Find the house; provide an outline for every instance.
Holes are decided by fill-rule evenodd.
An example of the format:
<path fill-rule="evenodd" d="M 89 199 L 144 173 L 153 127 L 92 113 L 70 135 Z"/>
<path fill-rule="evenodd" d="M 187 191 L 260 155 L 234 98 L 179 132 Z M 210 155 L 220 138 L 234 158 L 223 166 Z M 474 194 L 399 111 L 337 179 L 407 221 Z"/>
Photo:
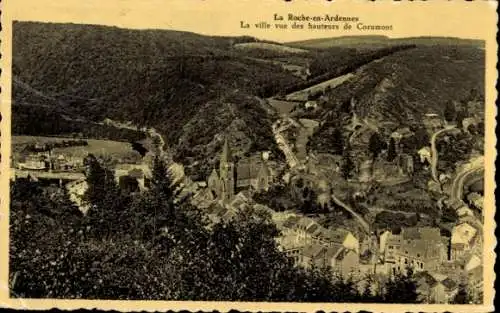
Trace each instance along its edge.
<path fill-rule="evenodd" d="M 318 105 L 317 101 L 310 100 L 310 101 L 305 102 L 304 106 L 306 110 L 307 109 L 315 109 L 319 106 Z"/>
<path fill-rule="evenodd" d="M 414 272 L 428 270 L 436 270 L 441 262 L 446 259 L 447 253 L 447 245 L 441 236 L 439 228 L 425 227 L 411 227 L 402 229 L 401 234 L 385 234 L 384 239 L 386 246 L 384 249 L 384 260 L 389 271 L 394 274 L 400 271 L 404 271 L 409 267 L 413 268 Z"/>
<path fill-rule="evenodd" d="M 482 266 L 482 261 L 481 257 L 474 253 L 472 253 L 469 255 L 464 259 L 465 263 L 465 268 L 464 266 L 465 271 L 469 272 L 472 271 L 478 267 Z"/>
<path fill-rule="evenodd" d="M 451 302 L 458 291 L 458 284 L 453 280 L 445 275 L 443 275 L 436 273 L 431 273 L 426 271 L 422 271 L 415 274 L 415 278 L 417 281 L 417 292 L 419 293 L 421 300 L 427 303 L 438 304 L 446 304 Z"/>
<path fill-rule="evenodd" d="M 393 138 L 396 143 L 398 143 L 404 138 L 408 138 L 413 136 L 415 134 L 407 127 L 402 127 L 404 128 L 399 128 L 392 132 L 390 137 Z"/>
<path fill-rule="evenodd" d="M 456 210 L 456 212 L 459 218 L 462 218 L 468 216 L 473 217 L 474 215 L 473 211 L 468 207 L 466 206 L 461 206 L 460 208 Z"/>
<path fill-rule="evenodd" d="M 327 246 L 340 245 L 348 249 L 350 249 L 359 253 L 360 246 L 359 241 L 350 231 L 343 229 L 336 229 L 334 230 L 330 229 L 326 229 L 321 227 L 313 236 L 313 240 L 317 242 Z"/>
<path fill-rule="evenodd" d="M 350 231 L 343 229 L 327 229 L 320 225 L 311 218 L 298 216 L 290 216 L 282 225 L 282 232 L 283 236 L 295 237 L 296 242 L 304 245 L 311 244 L 319 244 L 327 247 L 336 244 L 341 245 L 348 249 L 351 249 L 359 253 L 359 241 Z"/>
<path fill-rule="evenodd" d="M 221 200 L 217 201 L 214 201 L 208 208 L 204 209 L 212 223 L 216 223 L 222 221 L 228 221 L 234 218 L 237 214 L 238 210 L 232 207 L 227 205 Z"/>
<path fill-rule="evenodd" d="M 430 147 L 424 146 L 426 147 L 423 147 L 417 152 L 420 158 L 420 162 L 423 163 L 428 162 L 426 163 L 431 164 L 431 151 Z"/>
<path fill-rule="evenodd" d="M 123 163 L 121 164 L 117 164 L 114 170 L 115 179 L 118 184 L 123 183 L 124 181 L 123 177 L 127 177 L 125 180 L 132 182 L 134 179 L 137 183 L 139 190 L 144 190 L 149 187 L 150 181 L 152 175 L 150 169 L 142 164 L 135 164 Z"/>
<path fill-rule="evenodd" d="M 442 118 L 437 114 L 433 113 L 426 113 L 422 121 L 425 127 L 429 133 L 432 133 L 442 128 L 444 123 Z"/>
<path fill-rule="evenodd" d="M 337 245 L 328 248 L 327 252 L 327 256 L 330 261 L 329 265 L 331 266 L 333 272 L 341 277 L 347 278 L 359 275 L 359 266 L 360 262 L 359 253 L 354 250 L 346 248 L 343 246 L 340 247 Z"/>
<path fill-rule="evenodd" d="M 275 176 L 268 160 L 269 154 L 270 153 L 264 152 L 261 154 L 252 156 L 248 158 L 240 160 L 236 165 L 236 188 L 241 189 L 250 187 L 258 191 L 268 190 Z"/>
<path fill-rule="evenodd" d="M 445 260 L 440 264 L 439 268 L 439 272 L 453 279 L 458 281 L 460 278 L 465 272 L 465 261 L 462 259 L 458 260 Z"/>
<path fill-rule="evenodd" d="M 205 188 L 201 188 L 190 198 L 191 200 L 191 204 L 198 208 L 202 209 L 206 209 L 211 206 L 215 199 L 214 195 L 213 194 L 209 189 Z"/>
<path fill-rule="evenodd" d="M 463 256 L 466 252 L 471 250 L 474 246 L 476 238 L 477 229 L 472 226 L 467 222 L 463 222 L 455 226 L 452 231 L 451 242 L 451 260 L 455 260 Z"/>
<path fill-rule="evenodd" d="M 322 245 L 318 244 L 310 244 L 301 249 L 299 261 L 298 265 L 304 268 L 310 268 L 313 266 L 319 267 L 323 267 L 326 265 L 325 262 L 326 247 Z"/>
<path fill-rule="evenodd" d="M 250 199 L 250 195 L 247 193 L 242 191 L 235 195 L 231 200 L 228 205 L 233 208 L 236 209 L 245 209 L 249 208 Z"/>
<path fill-rule="evenodd" d="M 483 210 L 484 202 L 484 197 L 483 197 L 478 193 L 474 192 L 467 195 L 467 197 L 468 203 L 473 207 L 478 210 L 481 211 Z"/>
<path fill-rule="evenodd" d="M 467 117 L 462 120 L 462 124 L 463 130 L 464 132 L 469 133 L 469 127 L 471 126 L 475 126 L 476 128 L 479 123 L 479 121 L 477 118 L 473 117 Z"/>
<path fill-rule="evenodd" d="M 207 180 L 207 185 L 215 197 L 226 201 L 230 201 L 237 191 L 243 189 L 252 188 L 258 191 L 268 190 L 271 183 L 273 181 L 274 175 L 268 163 L 269 152 L 264 152 L 257 157 L 253 156 L 239 161 L 235 164 L 229 145 L 227 138 L 224 142 L 222 152 L 220 158 L 219 171 L 213 169 Z"/>
<path fill-rule="evenodd" d="M 299 257 L 297 259 L 300 261 L 296 264 L 307 269 L 313 266 L 321 268 L 328 267 L 332 270 L 332 273 L 344 278 L 352 277 L 354 275 L 359 271 L 359 254 L 352 249 L 348 249 L 339 244 L 335 244 L 328 247 L 320 244 L 310 244 L 298 250 Z"/>

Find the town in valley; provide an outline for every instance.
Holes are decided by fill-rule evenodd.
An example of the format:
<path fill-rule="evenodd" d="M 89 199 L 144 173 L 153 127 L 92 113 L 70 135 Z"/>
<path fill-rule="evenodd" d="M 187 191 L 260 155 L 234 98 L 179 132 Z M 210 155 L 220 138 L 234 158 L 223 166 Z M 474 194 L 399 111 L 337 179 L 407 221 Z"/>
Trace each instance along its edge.
<path fill-rule="evenodd" d="M 222 300 L 301 301 L 453 303 L 483 303 L 484 135 L 484 42 L 464 39 L 432 37 L 396 38 L 369 36 L 328 38 L 286 43 L 270 42 L 251 37 L 215 37 L 172 31 L 139 31 L 99 26 L 18 22 L 14 24 L 11 181 L 11 290 L 16 296 L 31 297 L 212 300 L 216 296 L 197 291 L 198 285 L 228 293 Z M 241 271 L 272 286 L 274 277 L 289 277 L 282 268 L 307 278 L 282 281 L 278 291 L 263 286 L 267 296 L 235 272 Z M 179 277 L 188 277 L 192 267 L 209 274 L 200 274 L 184 285 L 175 274 L 163 274 L 179 267 Z M 155 194 L 163 179 L 158 177 L 158 164 L 164 165 L 169 193 Z M 331 285 L 352 288 L 350 294 L 312 292 Z M 186 226 L 195 214 L 203 215 L 203 231 Z M 206 255 L 189 245 L 207 236 Z M 169 210 L 192 210 L 160 218 L 164 200 Z M 149 259 L 168 264 L 141 271 Z M 268 238 L 252 233 L 252 229 L 272 229 Z M 68 281 L 72 276 L 84 277 L 80 286 Z M 36 266 L 42 267 L 39 277 L 27 274 Z M 238 239 L 239 234 L 251 234 L 260 240 Z M 125 288 L 119 287 L 120 275 L 128 275 Z M 176 264 L 173 254 L 178 253 L 184 261 Z M 166 287 L 159 281 L 163 278 L 173 282 Z M 32 197 L 20 191 L 34 190 Z M 107 35 L 108 44 L 97 40 Z M 84 48 L 67 48 L 76 43 Z"/>

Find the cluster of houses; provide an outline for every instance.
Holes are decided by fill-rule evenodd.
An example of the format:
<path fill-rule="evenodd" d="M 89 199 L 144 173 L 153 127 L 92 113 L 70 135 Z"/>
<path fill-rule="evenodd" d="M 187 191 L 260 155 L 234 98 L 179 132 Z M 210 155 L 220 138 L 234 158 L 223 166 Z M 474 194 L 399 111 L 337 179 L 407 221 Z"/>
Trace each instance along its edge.
<path fill-rule="evenodd" d="M 76 157 L 69 155 L 60 154 L 56 155 L 52 155 L 50 151 L 46 152 L 40 152 L 32 153 L 17 160 L 16 164 L 16 168 L 20 170 L 30 170 L 63 171 L 73 171 L 78 170 L 83 168 L 83 159 L 79 157 Z"/>
<path fill-rule="evenodd" d="M 474 299 L 480 299 L 482 292 L 482 274 L 481 237 L 477 229 L 465 222 L 454 226 L 449 237 L 443 236 L 440 229 L 436 227 L 415 227 L 403 228 L 400 233 L 386 231 L 379 235 L 377 256 L 367 261 L 360 258 L 360 241 L 353 232 L 343 229 L 326 229 L 311 218 L 291 213 L 275 213 L 272 217 L 282 233 L 276 240 L 280 249 L 294 261 L 295 265 L 305 268 L 318 267 L 329 267 L 335 276 L 358 282 L 361 289 L 368 275 L 379 278 L 380 283 L 399 273 L 405 273 L 409 267 L 413 270 L 418 287 L 418 292 L 423 301 L 430 303 L 449 303 L 457 293 L 461 284 L 466 285 L 469 293 Z"/>
<path fill-rule="evenodd" d="M 380 252 L 386 273 L 390 275 L 405 270 L 409 267 L 414 271 L 419 286 L 418 291 L 425 301 L 431 303 L 449 303 L 458 292 L 460 283 L 465 285 L 470 295 L 479 301 L 482 293 L 482 250 L 481 235 L 478 229 L 467 222 L 460 222 L 451 229 L 451 237 L 442 236 L 440 228 L 434 227 L 419 227 L 403 228 L 399 234 L 395 234 L 389 231 L 384 232 L 380 237 Z"/>
<path fill-rule="evenodd" d="M 311 218 L 294 214 L 289 214 L 281 219 L 278 215 L 272 216 L 281 232 L 281 236 L 276 239 L 281 250 L 288 256 L 293 259 L 295 264 L 307 268 L 313 266 L 322 267 L 329 266 L 335 275 L 346 278 L 358 275 L 359 271 L 359 253 L 360 245 L 359 241 L 352 232 L 344 229 L 326 229 Z"/>

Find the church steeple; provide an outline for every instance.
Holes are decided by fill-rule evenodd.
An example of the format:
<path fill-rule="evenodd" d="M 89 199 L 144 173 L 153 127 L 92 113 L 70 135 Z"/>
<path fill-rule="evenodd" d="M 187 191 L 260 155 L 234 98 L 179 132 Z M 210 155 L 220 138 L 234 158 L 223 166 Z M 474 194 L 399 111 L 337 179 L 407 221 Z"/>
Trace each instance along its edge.
<path fill-rule="evenodd" d="M 221 193 L 221 197 L 223 200 L 227 200 L 231 199 L 234 195 L 235 190 L 234 167 L 234 162 L 233 164 L 231 153 L 228 142 L 227 138 L 226 136 L 224 143 L 220 160 L 220 171 Z"/>
<path fill-rule="evenodd" d="M 221 164 L 224 163 L 228 163 L 232 162 L 232 158 L 231 153 L 228 142 L 227 138 L 226 136 L 223 146 L 223 148 L 220 160 Z"/>

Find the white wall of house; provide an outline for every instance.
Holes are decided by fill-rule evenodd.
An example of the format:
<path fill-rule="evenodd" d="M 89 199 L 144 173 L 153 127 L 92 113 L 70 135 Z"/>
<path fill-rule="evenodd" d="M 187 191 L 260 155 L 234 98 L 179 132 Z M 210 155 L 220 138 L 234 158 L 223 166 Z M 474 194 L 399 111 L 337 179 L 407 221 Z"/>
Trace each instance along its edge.
<path fill-rule="evenodd" d="M 353 234 L 349 232 L 345 238 L 342 244 L 343 244 L 343 246 L 349 249 L 351 249 L 359 253 L 359 245 L 360 247 L 359 241 Z"/>

